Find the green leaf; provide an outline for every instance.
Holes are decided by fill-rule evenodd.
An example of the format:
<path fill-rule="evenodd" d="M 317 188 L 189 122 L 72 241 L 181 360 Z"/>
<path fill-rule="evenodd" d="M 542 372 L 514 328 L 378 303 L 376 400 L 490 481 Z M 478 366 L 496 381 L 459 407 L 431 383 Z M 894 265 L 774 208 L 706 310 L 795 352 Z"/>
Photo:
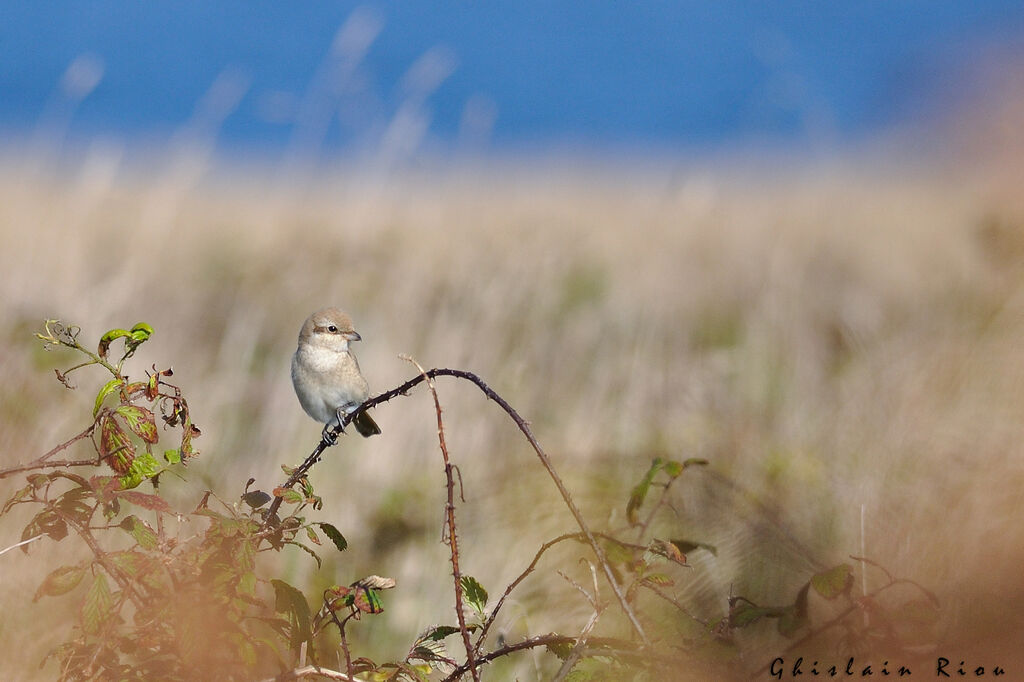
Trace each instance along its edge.
<path fill-rule="evenodd" d="M 797 598 L 793 604 L 786 608 L 779 618 L 777 628 L 780 634 L 788 638 L 792 638 L 801 628 L 807 624 L 807 611 L 808 593 L 810 584 L 806 583 L 798 594 Z"/>
<path fill-rule="evenodd" d="M 308 537 L 310 541 L 319 546 L 323 544 L 322 543 L 312 527 L 307 526 L 305 530 Z"/>
<path fill-rule="evenodd" d="M 151 479 L 155 476 L 160 473 L 161 466 L 153 456 L 149 453 L 143 453 L 134 459 L 128 469 L 127 473 L 119 478 L 120 486 L 122 489 L 127 490 L 136 487 L 144 481 Z"/>
<path fill-rule="evenodd" d="M 439 641 L 453 634 L 460 632 L 459 628 L 454 626 L 440 625 L 436 625 L 428 629 L 419 639 L 422 641 Z"/>
<path fill-rule="evenodd" d="M 257 509 L 263 506 L 272 500 L 271 496 L 263 491 L 259 490 L 252 490 L 242 495 L 243 502 L 252 508 Z"/>
<path fill-rule="evenodd" d="M 635 525 L 639 522 L 637 513 L 643 504 L 652 482 L 657 473 L 662 469 L 664 462 L 661 457 L 656 457 L 642 479 L 631 491 L 626 510 L 628 520 L 630 524 Z"/>
<path fill-rule="evenodd" d="M 78 586 L 85 574 L 85 566 L 78 565 L 76 566 L 63 566 L 53 571 L 45 578 L 33 597 L 33 602 L 37 601 L 44 596 L 58 596 L 69 592 Z"/>
<path fill-rule="evenodd" d="M 102 358 L 106 357 L 111 343 L 118 338 L 129 337 L 131 336 L 131 332 L 123 329 L 111 329 L 102 336 L 98 348 L 98 355 Z"/>
<path fill-rule="evenodd" d="M 125 420 L 129 429 L 147 443 L 153 444 L 157 442 L 159 438 L 154 415 L 151 411 L 143 407 L 132 405 L 121 405 L 114 410 L 118 415 L 122 416 Z"/>
<path fill-rule="evenodd" d="M 104 573 L 97 571 L 92 585 L 85 598 L 81 608 L 81 618 L 83 630 L 90 635 L 97 632 L 111 610 L 113 603 L 113 599 Z"/>
<path fill-rule="evenodd" d="M 461 584 L 465 597 L 472 608 L 481 616 L 485 616 L 485 607 L 488 600 L 488 594 L 484 587 L 474 578 L 470 576 L 461 576 Z"/>
<path fill-rule="evenodd" d="M 131 335 L 133 339 L 143 341 L 149 338 L 154 333 L 154 329 L 148 324 L 143 322 L 139 322 L 131 328 Z"/>
<path fill-rule="evenodd" d="M 151 526 L 134 515 L 129 515 L 120 522 L 119 527 L 129 533 L 143 549 L 155 549 L 158 545 L 158 536 Z"/>
<path fill-rule="evenodd" d="M 642 582 L 661 587 L 666 586 L 672 586 L 675 584 L 673 579 L 664 574 L 658 573 L 652 573 L 644 575 Z"/>
<path fill-rule="evenodd" d="M 810 584 L 819 594 L 827 599 L 831 600 L 849 591 L 854 581 L 851 565 L 844 563 L 815 575 L 811 579 Z"/>
<path fill-rule="evenodd" d="M 735 628 L 742 628 L 750 625 L 756 622 L 769 613 L 771 609 L 764 607 L 760 607 L 745 601 L 736 604 L 736 606 L 731 610 L 729 618 L 729 626 Z"/>
<path fill-rule="evenodd" d="M 288 616 L 290 627 L 290 646 L 296 652 L 303 642 L 308 641 L 311 637 L 311 614 L 308 603 L 301 591 L 283 581 L 272 578 L 271 583 L 275 591 L 275 610 Z"/>
<path fill-rule="evenodd" d="M 181 455 L 178 449 L 169 449 L 164 451 L 163 456 L 165 460 L 170 464 L 177 464 L 181 462 Z"/>
<path fill-rule="evenodd" d="M 316 523 L 334 544 L 339 551 L 344 551 L 347 547 L 347 541 L 343 535 L 338 531 L 336 527 L 331 524 L 323 522 Z"/>
<path fill-rule="evenodd" d="M 98 414 L 106 397 L 120 388 L 123 384 L 124 380 L 121 378 L 114 378 L 109 381 L 102 387 L 97 395 L 95 402 L 93 414 L 94 419 Z"/>
<path fill-rule="evenodd" d="M 551 643 L 546 645 L 547 650 L 564 662 L 571 654 L 574 644 L 571 642 L 557 642 L 555 643 Z"/>

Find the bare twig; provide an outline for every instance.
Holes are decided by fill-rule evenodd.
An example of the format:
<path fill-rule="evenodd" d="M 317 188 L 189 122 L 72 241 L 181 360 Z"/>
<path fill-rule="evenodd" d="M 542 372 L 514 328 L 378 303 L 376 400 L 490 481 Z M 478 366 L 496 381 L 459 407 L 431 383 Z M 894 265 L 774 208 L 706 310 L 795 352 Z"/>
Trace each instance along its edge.
<path fill-rule="evenodd" d="M 593 594 L 589 593 L 579 585 L 563 574 L 563 576 L 581 592 L 594 609 L 591 616 L 578 637 L 575 645 L 569 655 L 563 662 L 553 679 L 556 682 L 560 682 L 566 678 L 581 657 L 590 634 L 597 621 L 604 610 L 606 606 L 599 603 L 599 589 L 596 570 L 591 562 L 586 561 L 591 573 L 593 581 Z"/>
<path fill-rule="evenodd" d="M 476 666 L 474 650 L 467 627 L 463 610 L 463 597 L 462 578 L 459 565 L 459 555 L 455 514 L 453 466 L 450 461 L 443 428 L 442 412 L 433 379 L 426 378 L 426 382 L 434 403 L 436 414 L 439 445 L 444 461 L 446 479 L 447 499 L 445 510 L 447 530 L 447 541 L 450 548 L 450 556 L 453 572 L 456 614 L 465 649 L 470 672 L 475 682 L 479 682 L 479 673 Z M 426 370 L 410 356 L 401 356 L 420 370 L 422 376 L 426 377 Z"/>

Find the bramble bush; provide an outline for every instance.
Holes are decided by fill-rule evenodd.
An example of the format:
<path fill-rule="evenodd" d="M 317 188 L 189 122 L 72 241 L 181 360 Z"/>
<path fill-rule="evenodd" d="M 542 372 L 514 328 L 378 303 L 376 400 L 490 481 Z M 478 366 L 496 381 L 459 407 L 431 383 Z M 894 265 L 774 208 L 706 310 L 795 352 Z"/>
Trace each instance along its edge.
<path fill-rule="evenodd" d="M 889 581 L 869 594 L 854 594 L 854 563 L 841 563 L 810 576 L 791 602 L 768 607 L 734 594 L 716 618 L 692 613 L 671 589 L 687 581 L 687 554 L 717 551 L 702 539 L 652 536 L 655 518 L 673 511 L 669 496 L 674 483 L 692 469 L 709 466 L 704 459 L 655 459 L 628 496 L 625 527 L 600 533 L 591 529 L 524 419 L 476 375 L 453 369 L 424 370 L 401 386 L 370 399 L 336 428 L 336 433 L 363 410 L 405 394 L 425 382 L 433 397 L 447 489 L 443 538 L 450 551 L 454 621 L 444 613 L 422 630 L 401 660 L 378 663 L 350 649 L 345 628 L 384 609 L 384 591 L 397 587 L 393 579 L 373 575 L 325 590 L 311 601 L 303 590 L 274 575 L 258 561 L 260 554 L 298 548 L 320 566 L 322 551 L 345 552 L 348 543 L 340 529 L 315 517 L 325 504 L 307 475 L 330 443 L 324 438 L 299 467 L 283 467 L 288 480 L 268 493 L 239 481 L 237 496 L 207 490 L 190 511 L 176 509 L 161 495 L 160 482 L 165 475 L 182 476 L 199 453 L 193 442 L 202 435 L 170 370 L 151 365 L 144 379 L 132 380 L 124 367 L 154 332 L 146 323 L 104 333 L 95 353 L 79 343 L 80 329 L 51 319 L 37 336 L 46 346 L 71 348 L 83 361 L 55 374 L 71 390 L 71 375 L 91 366 L 104 371 L 86 428 L 32 461 L 0 470 L 0 479 L 25 474 L 25 484 L 0 508 L 0 516 L 24 504 L 36 510 L 17 543 L 27 554 L 36 541 L 79 541 L 89 550 L 83 560 L 54 568 L 42 580 L 32 600 L 61 599 L 61 609 L 34 608 L 67 634 L 46 657 L 59 663 L 60 680 L 332 679 L 339 680 L 481 680 L 495 660 L 540 647 L 550 651 L 553 680 L 645 680 L 721 678 L 751 671 L 736 633 L 773 619 L 788 651 L 831 639 L 850 650 L 906 650 L 926 639 L 939 607 L 934 596 L 915 582 L 894 577 L 873 561 L 851 556 L 854 562 L 881 570 Z M 544 542 L 528 565 L 495 600 L 476 578 L 461 573 L 456 504 L 457 469 L 449 458 L 434 378 L 447 375 L 472 382 L 513 419 L 547 470 L 579 529 Z M 586 585 L 561 574 L 589 605 L 589 619 L 573 632 L 540 634 L 512 642 L 489 636 L 508 598 L 535 570 L 549 548 L 568 542 L 580 544 L 591 579 Z M 899 584 L 912 585 L 921 597 L 893 605 L 883 603 L 883 592 Z M 822 622 L 811 621 L 808 605 L 811 594 L 840 605 Z M 603 632 L 597 624 L 610 607 L 622 615 Z M 65 458 L 87 442 L 92 451 L 82 459 Z"/>

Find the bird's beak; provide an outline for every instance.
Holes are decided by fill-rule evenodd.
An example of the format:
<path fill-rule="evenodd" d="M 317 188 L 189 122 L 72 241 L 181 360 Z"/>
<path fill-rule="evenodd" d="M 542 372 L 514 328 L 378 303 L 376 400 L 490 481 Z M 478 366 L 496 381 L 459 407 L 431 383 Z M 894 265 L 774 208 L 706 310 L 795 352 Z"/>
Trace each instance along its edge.
<path fill-rule="evenodd" d="M 343 336 L 350 341 L 360 341 L 361 337 L 358 332 L 352 331 L 350 332 L 346 332 Z"/>

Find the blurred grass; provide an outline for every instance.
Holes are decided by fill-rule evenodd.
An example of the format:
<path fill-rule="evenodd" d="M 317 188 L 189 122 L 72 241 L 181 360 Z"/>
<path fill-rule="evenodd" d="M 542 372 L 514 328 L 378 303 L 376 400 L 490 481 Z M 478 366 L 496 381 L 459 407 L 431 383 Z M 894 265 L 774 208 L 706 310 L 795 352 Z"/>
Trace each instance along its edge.
<path fill-rule="evenodd" d="M 985 654 L 1007 667 L 1024 629 L 1018 565 L 1024 557 L 1024 344 L 1024 211 L 1007 165 L 927 168 L 861 157 L 758 173 L 633 168 L 576 172 L 492 167 L 364 180 L 356 171 L 278 183 L 243 173 L 212 174 L 197 183 L 152 171 L 117 175 L 23 174 L 10 159 L 0 169 L 0 300 L 4 345 L 0 466 L 30 459 L 83 428 L 96 391 L 82 373 L 76 393 L 64 390 L 51 375 L 61 358 L 41 354 L 31 334 L 46 317 L 81 324 L 84 340 L 143 319 L 157 329 L 134 368 L 172 365 L 203 433 L 187 482 L 165 482 L 165 492 L 191 505 L 203 487 L 234 500 L 250 475 L 266 490 L 284 480 L 278 465 L 298 463 L 316 443 L 320 428 L 300 411 L 287 370 L 299 327 L 309 311 L 332 304 L 349 310 L 364 341 L 355 349 L 373 390 L 391 388 L 415 372 L 396 355 L 408 352 L 423 364 L 475 371 L 527 417 L 596 528 L 622 527 L 628 490 L 656 456 L 709 458 L 710 472 L 685 476 L 672 500 L 679 517 L 656 528 L 662 536 L 689 537 L 717 545 L 718 557 L 694 555 L 695 569 L 674 590 L 709 619 L 724 615 L 729 591 L 768 603 L 786 603 L 814 569 L 862 551 L 894 572 L 930 586 L 943 601 L 943 651 Z M 449 566 L 440 537 L 444 484 L 429 395 L 420 391 L 375 411 L 384 435 L 366 441 L 347 436 L 314 471 L 313 482 L 327 502 L 321 516 L 346 534 L 351 548 L 314 577 L 310 560 L 296 552 L 283 558 L 293 578 L 315 590 L 373 573 L 397 578 L 383 615 L 351 627 L 355 649 L 379 661 L 401 657 L 418 630 L 451 617 Z M 509 421 L 473 388 L 440 380 L 449 446 L 463 476 L 467 504 L 459 507 L 464 569 L 497 596 L 548 538 L 574 528 L 553 487 Z M 29 600 L 45 563 L 71 550 L 64 544 L 1 557 L 7 622 L 0 630 L 0 648 L 25 657 L 5 660 L 28 679 L 54 633 L 42 635 Z M 568 547 L 546 560 L 508 607 L 508 636 L 579 630 L 587 616 L 584 603 L 553 569 L 571 570 L 583 550 Z M 19 540 L 20 526 L 5 517 L 3 547 Z M 528 653 L 516 674 L 532 676 Z M 5 497 L 18 480 L 0 481 Z"/>

